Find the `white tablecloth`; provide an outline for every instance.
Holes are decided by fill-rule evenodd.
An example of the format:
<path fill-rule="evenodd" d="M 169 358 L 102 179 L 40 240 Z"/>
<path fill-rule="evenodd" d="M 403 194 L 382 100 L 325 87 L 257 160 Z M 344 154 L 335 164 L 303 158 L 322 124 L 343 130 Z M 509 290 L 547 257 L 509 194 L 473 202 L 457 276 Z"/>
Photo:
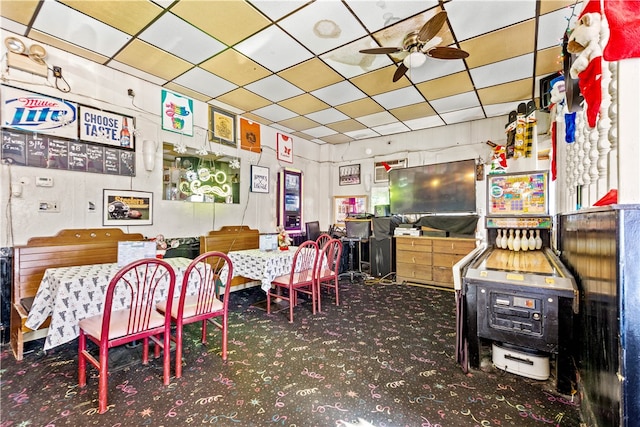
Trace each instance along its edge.
<path fill-rule="evenodd" d="M 78 322 L 85 318 L 102 313 L 107 286 L 119 269 L 116 263 L 108 263 L 47 269 L 40 284 L 25 325 L 32 329 L 36 329 L 51 315 L 51 321 L 44 345 L 44 351 L 73 340 L 79 335 Z M 183 274 L 191 260 L 187 258 L 169 258 L 165 260 L 174 268 L 176 275 L 176 284 L 173 296 L 179 295 Z M 124 298 L 115 297 L 113 309 L 125 308 Z M 166 287 L 158 296 L 158 300 L 166 299 Z"/>
<path fill-rule="evenodd" d="M 228 255 L 233 265 L 233 276 L 240 276 L 261 281 L 261 288 L 266 292 L 271 288 L 271 282 L 277 277 L 289 273 L 297 247 L 289 247 L 288 251 L 273 250 L 275 251 L 264 251 L 257 249 L 234 251 L 229 252 Z M 224 270 L 221 274 L 223 282 L 226 278 Z"/>

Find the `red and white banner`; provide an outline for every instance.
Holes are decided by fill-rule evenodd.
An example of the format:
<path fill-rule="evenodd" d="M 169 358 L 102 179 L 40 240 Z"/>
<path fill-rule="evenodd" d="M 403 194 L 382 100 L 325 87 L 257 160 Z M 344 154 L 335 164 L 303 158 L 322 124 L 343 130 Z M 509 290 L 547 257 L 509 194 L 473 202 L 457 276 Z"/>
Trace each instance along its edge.
<path fill-rule="evenodd" d="M 293 138 L 279 133 L 277 133 L 277 156 L 278 160 L 284 161 L 289 163 L 293 163 L 293 154 L 292 150 L 293 146 Z"/>

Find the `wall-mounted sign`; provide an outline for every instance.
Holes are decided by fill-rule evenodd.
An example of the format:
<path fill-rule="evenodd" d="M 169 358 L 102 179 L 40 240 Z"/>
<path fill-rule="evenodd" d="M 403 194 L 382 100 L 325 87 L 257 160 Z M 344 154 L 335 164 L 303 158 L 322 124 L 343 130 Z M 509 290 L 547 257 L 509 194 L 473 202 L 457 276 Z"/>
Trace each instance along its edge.
<path fill-rule="evenodd" d="M 293 146 L 293 138 L 277 132 L 277 156 L 278 160 L 281 160 L 289 163 L 293 163 L 293 154 L 292 150 Z"/>
<path fill-rule="evenodd" d="M 241 117 L 240 120 L 240 134 L 241 148 L 252 152 L 261 153 L 261 126 L 260 124 Z"/>
<path fill-rule="evenodd" d="M 85 106 L 80 106 L 79 123 L 80 121 L 80 140 L 126 148 L 135 149 L 134 130 L 134 121 L 132 117 L 125 116 L 100 110 Z"/>
<path fill-rule="evenodd" d="M 227 112 L 216 109 L 212 107 L 209 107 L 209 113 L 210 141 L 217 141 L 235 147 L 236 145 L 236 128 L 235 115 Z"/>
<path fill-rule="evenodd" d="M 76 139 L 78 135 L 78 119 L 77 115 L 78 107 L 76 103 L 71 102 L 57 98 L 7 86 L 2 86 L 2 127 L 12 129 L 51 135 L 66 138 Z"/>
<path fill-rule="evenodd" d="M 183 134 L 189 136 L 193 136 L 193 100 L 164 90 L 162 90 L 161 97 L 161 105 L 162 129 Z"/>

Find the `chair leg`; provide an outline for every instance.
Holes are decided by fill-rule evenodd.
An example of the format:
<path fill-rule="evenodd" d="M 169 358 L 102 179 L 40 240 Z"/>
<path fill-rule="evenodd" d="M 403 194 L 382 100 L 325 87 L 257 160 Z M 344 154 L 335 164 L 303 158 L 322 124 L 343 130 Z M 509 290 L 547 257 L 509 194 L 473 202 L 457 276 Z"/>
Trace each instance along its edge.
<path fill-rule="evenodd" d="M 296 292 L 290 284 L 289 289 L 289 322 L 293 324 L 293 310 L 294 306 L 296 303 Z"/>
<path fill-rule="evenodd" d="M 339 281 L 337 276 L 335 279 L 335 292 L 336 306 L 340 305 L 339 304 L 339 294 L 338 287 L 339 289 L 338 283 Z"/>
<path fill-rule="evenodd" d="M 100 346 L 99 355 L 99 361 L 100 359 L 99 368 L 99 398 L 98 396 L 99 404 L 99 414 L 106 412 L 107 408 L 108 380 L 108 348 L 106 344 Z"/>
<path fill-rule="evenodd" d="M 271 299 L 271 292 L 270 288 L 267 292 L 267 299 L 266 304 L 267 314 L 270 314 L 271 312 L 270 308 L 271 304 L 270 305 Z"/>
<path fill-rule="evenodd" d="M 170 330 L 166 329 L 164 334 L 163 349 L 163 382 L 165 386 L 170 384 L 171 359 L 170 354 L 170 345 L 171 339 L 170 334 Z"/>
<path fill-rule="evenodd" d="M 178 323 L 176 329 L 176 336 L 175 341 L 176 345 L 175 352 L 175 357 L 176 361 L 175 370 L 176 378 L 181 378 L 182 370 L 182 353 L 183 331 L 183 327 L 182 323 Z"/>
<path fill-rule="evenodd" d="M 83 353 L 86 348 L 86 337 L 83 330 L 80 330 L 79 341 L 78 364 L 78 383 L 80 387 L 86 387 L 86 359 Z"/>
<path fill-rule="evenodd" d="M 321 312 L 321 283 L 319 280 L 316 285 L 317 301 L 317 308 L 318 312 Z"/>
<path fill-rule="evenodd" d="M 227 361 L 227 346 L 228 324 L 228 316 L 225 312 L 225 314 L 223 314 L 222 325 L 221 336 L 222 334 L 222 357 L 223 361 Z"/>
<path fill-rule="evenodd" d="M 207 340 L 207 319 L 206 319 L 202 321 L 201 334 L 201 340 L 202 344 L 206 344 Z"/>

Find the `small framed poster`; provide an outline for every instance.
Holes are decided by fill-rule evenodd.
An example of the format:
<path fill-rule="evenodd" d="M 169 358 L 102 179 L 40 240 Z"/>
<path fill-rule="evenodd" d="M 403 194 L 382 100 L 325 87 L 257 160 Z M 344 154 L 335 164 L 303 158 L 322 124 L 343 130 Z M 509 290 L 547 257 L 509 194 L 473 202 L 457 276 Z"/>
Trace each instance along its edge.
<path fill-rule="evenodd" d="M 194 125 L 193 118 L 193 100 L 189 98 L 173 93 L 163 89 L 161 93 L 161 106 L 162 128 L 164 130 L 180 133 L 189 136 L 193 136 L 193 129 Z"/>
<path fill-rule="evenodd" d="M 210 107 L 209 112 L 211 135 L 213 136 L 213 140 L 218 139 L 227 145 L 236 146 L 236 128 L 235 117 L 233 114 Z"/>
<path fill-rule="evenodd" d="M 103 226 L 148 225 L 153 224 L 153 193 L 138 191 L 103 189 Z"/>
<path fill-rule="evenodd" d="M 250 173 L 251 173 L 250 181 L 251 183 L 250 191 L 258 193 L 269 193 L 269 168 L 255 165 L 251 165 Z"/>
<path fill-rule="evenodd" d="M 360 168 L 360 164 L 354 164 L 356 165 L 340 166 L 339 169 L 339 185 L 353 185 L 361 183 Z"/>

